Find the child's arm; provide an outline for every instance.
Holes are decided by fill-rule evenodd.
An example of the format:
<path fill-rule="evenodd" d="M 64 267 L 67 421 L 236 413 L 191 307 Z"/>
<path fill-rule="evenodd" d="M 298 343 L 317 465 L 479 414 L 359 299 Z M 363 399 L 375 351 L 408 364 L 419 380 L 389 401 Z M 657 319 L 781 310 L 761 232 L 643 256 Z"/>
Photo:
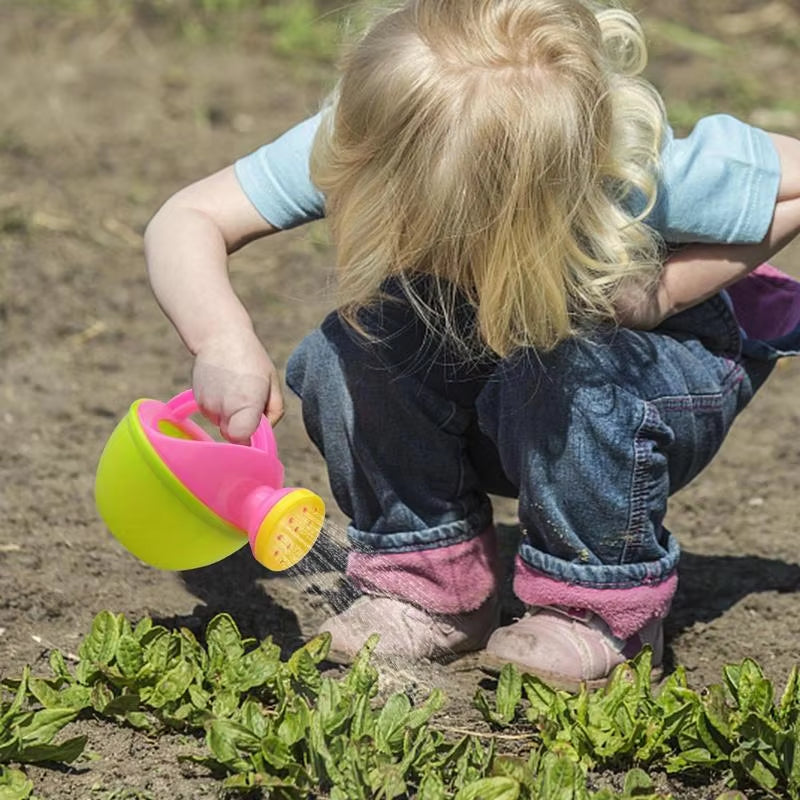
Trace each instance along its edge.
<path fill-rule="evenodd" d="M 227 256 L 254 239 L 323 217 L 325 200 L 311 182 L 308 162 L 313 140 L 320 122 L 319 114 L 304 121 L 235 164 L 174 194 L 149 222 L 145 236 L 145 251 L 150 281 L 157 300 L 194 356 L 193 387 L 200 408 L 231 442 L 248 442 L 264 412 L 274 425 L 283 414 L 283 399 L 276 369 L 254 332 L 250 316 L 235 294 L 228 278 Z"/>
<path fill-rule="evenodd" d="M 227 439 L 238 442 L 247 442 L 264 411 L 274 424 L 283 413 L 283 399 L 276 369 L 254 332 L 250 316 L 234 292 L 228 277 L 227 256 L 248 242 L 274 232 L 275 228 L 260 215 L 241 188 L 232 166 L 176 192 L 159 210 L 148 225 L 145 235 L 145 252 L 149 277 L 156 299 L 195 358 L 193 373 L 193 385 L 198 404 L 205 415 L 216 424 Z"/>
<path fill-rule="evenodd" d="M 781 179 L 772 221 L 766 237 L 759 244 L 745 245 L 722 245 L 706 244 L 690 245 L 669 258 L 665 264 L 658 284 L 648 290 L 627 291 L 617 304 L 619 322 L 630 327 L 649 329 L 655 327 L 666 318 L 684 309 L 695 305 L 734 283 L 778 252 L 800 233 L 800 140 L 776 134 L 770 134 L 781 163 Z"/>

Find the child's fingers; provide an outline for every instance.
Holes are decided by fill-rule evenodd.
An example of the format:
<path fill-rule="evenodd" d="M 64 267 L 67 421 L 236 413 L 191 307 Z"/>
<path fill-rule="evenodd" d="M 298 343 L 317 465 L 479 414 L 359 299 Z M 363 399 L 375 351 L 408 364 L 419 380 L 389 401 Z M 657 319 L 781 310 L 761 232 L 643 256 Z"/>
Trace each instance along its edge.
<path fill-rule="evenodd" d="M 277 380 L 273 380 L 271 384 L 264 411 L 271 425 L 275 426 L 283 416 L 285 409 L 283 395 L 281 389 Z"/>
<path fill-rule="evenodd" d="M 243 444 L 247 444 L 261 421 L 262 414 L 266 415 L 269 422 L 274 426 L 282 418 L 284 411 L 284 403 L 282 393 L 274 381 L 268 393 L 267 401 L 265 405 L 256 402 L 242 406 L 220 420 L 220 430 L 223 436 L 230 441 Z"/>
<path fill-rule="evenodd" d="M 221 418 L 217 410 L 204 405 L 201 402 L 199 405 L 200 410 L 204 417 L 210 421 L 215 426 L 219 427 Z"/>
<path fill-rule="evenodd" d="M 210 422 L 217 427 L 220 427 L 222 416 L 220 409 L 220 403 L 214 399 L 207 396 L 202 387 L 193 381 L 193 391 L 200 413 Z"/>
<path fill-rule="evenodd" d="M 220 430 L 225 438 L 232 442 L 240 444 L 247 444 L 260 423 L 261 417 L 261 408 L 257 405 L 247 405 L 236 410 L 226 418 L 221 419 Z"/>

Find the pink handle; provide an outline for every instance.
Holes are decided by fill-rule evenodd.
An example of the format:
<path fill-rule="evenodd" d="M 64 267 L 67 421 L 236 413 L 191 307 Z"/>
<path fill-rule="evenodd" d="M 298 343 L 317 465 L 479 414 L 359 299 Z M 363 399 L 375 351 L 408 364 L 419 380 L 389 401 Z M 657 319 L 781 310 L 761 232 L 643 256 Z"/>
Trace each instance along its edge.
<path fill-rule="evenodd" d="M 180 421 L 199 411 L 199 407 L 194 397 L 192 389 L 188 389 L 171 398 L 165 405 L 173 419 Z M 260 422 L 250 441 L 250 445 L 256 449 L 271 453 L 275 453 L 274 438 L 271 426 L 266 417 L 262 415 Z"/>

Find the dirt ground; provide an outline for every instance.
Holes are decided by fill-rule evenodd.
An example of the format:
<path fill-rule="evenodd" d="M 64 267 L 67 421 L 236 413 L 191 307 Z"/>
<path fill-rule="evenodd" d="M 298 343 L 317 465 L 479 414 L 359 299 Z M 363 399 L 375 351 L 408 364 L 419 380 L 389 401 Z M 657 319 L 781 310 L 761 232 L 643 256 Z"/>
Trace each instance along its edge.
<path fill-rule="evenodd" d="M 268 575 L 245 550 L 216 566 L 179 574 L 158 571 L 135 561 L 108 533 L 93 507 L 93 479 L 98 456 L 116 421 L 136 397 L 167 398 L 187 386 L 191 361 L 151 298 L 144 275 L 140 236 L 149 217 L 171 192 L 260 145 L 315 109 L 334 77 L 331 65 L 275 57 L 269 31 L 244 28 L 202 41 L 165 23 L 113 8 L 105 13 L 47 9 L 47 3 L 0 2 L 0 480 L 0 675 L 14 675 L 27 663 L 44 669 L 49 647 L 73 653 L 95 614 L 106 609 L 200 630 L 218 611 L 231 611 L 245 634 L 273 637 L 291 651 L 326 614 L 326 605 L 312 589 L 324 575 Z M 667 628 L 668 666 L 683 664 L 695 687 L 719 680 L 722 665 L 752 655 L 780 685 L 798 658 L 800 636 L 798 538 L 800 499 L 800 363 L 786 362 L 741 417 L 714 464 L 671 504 L 668 523 L 684 545 L 679 592 Z M 653 30 L 650 76 L 662 90 L 680 127 L 707 109 L 727 110 L 774 130 L 800 134 L 797 76 L 800 65 L 800 11 L 795 0 L 762 3 L 751 0 L 641 0 L 639 6 Z M 253 245 L 232 261 L 235 284 L 279 366 L 329 307 L 330 254 L 319 225 Z M 130 796 L 216 798 L 219 785 L 200 770 L 190 771 L 175 760 L 186 744 L 177 739 L 148 740 L 128 730 L 82 722 L 97 758 L 70 770 L 30 769 L 43 800 Z M 330 500 L 323 464 L 307 439 L 293 398 L 277 436 L 289 483 L 311 487 Z M 469 702 L 482 676 L 462 662 L 416 672 L 410 680 L 449 688 L 451 725 L 480 728 Z M 515 533 L 513 507 L 504 501 L 497 508 L 501 530 L 510 537 Z M 779 256 L 775 263 L 800 277 L 799 246 Z M 712 788 L 674 786 L 677 797 L 712 798 Z M 333 540 L 323 544 L 333 566 L 343 563 L 343 550 Z"/>

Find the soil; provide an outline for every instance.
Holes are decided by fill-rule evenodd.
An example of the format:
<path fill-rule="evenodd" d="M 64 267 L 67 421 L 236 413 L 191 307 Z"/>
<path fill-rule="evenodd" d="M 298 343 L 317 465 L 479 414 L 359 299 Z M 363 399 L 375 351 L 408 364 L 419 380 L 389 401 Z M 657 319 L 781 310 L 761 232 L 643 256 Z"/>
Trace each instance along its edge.
<path fill-rule="evenodd" d="M 334 79 L 331 64 L 276 56 L 269 30 L 243 25 L 215 36 L 199 37 L 165 19 L 124 11 L 149 4 L 60 4 L 58 12 L 45 3 L 0 2 L 0 324 L 0 509 L 0 676 L 16 675 L 26 663 L 45 672 L 47 652 L 54 647 L 71 654 L 103 608 L 201 631 L 208 618 L 228 610 L 248 636 L 273 636 L 289 653 L 326 614 L 326 597 L 315 589 L 325 580 L 335 588 L 344 556 L 344 542 L 336 535 L 323 544 L 330 575 L 300 569 L 289 575 L 267 574 L 244 550 L 217 565 L 184 573 L 161 572 L 137 562 L 110 536 L 94 509 L 93 480 L 99 453 L 117 420 L 136 397 L 166 398 L 188 386 L 190 359 L 150 295 L 143 269 L 141 234 L 151 214 L 172 192 L 260 145 L 315 109 Z M 742 415 L 714 463 L 672 502 L 667 523 L 683 544 L 679 591 L 667 627 L 667 666 L 684 665 L 695 688 L 720 679 L 722 665 L 754 656 L 779 686 L 798 659 L 800 566 L 797 555 L 800 484 L 800 362 L 785 362 Z M 650 75 L 680 119 L 711 109 L 730 111 L 766 127 L 796 135 L 800 130 L 796 85 L 800 38 L 800 12 L 793 0 L 673 0 L 670 4 L 641 0 L 638 5 L 653 31 Z M 320 224 L 251 246 L 231 260 L 235 284 L 279 366 L 330 306 L 330 253 Z M 179 765 L 176 757 L 188 744 L 175 736 L 149 740 L 129 730 L 81 721 L 96 758 L 71 769 L 30 768 L 38 795 L 45 800 L 97 797 L 217 798 L 219 784 L 202 770 Z M 344 523 L 330 498 L 324 466 L 303 430 L 296 400 L 289 398 L 287 414 L 276 432 L 289 483 L 314 488 L 329 502 L 333 522 Z M 420 686 L 446 686 L 451 699 L 446 720 L 454 727 L 482 730 L 470 701 L 482 676 L 467 661 L 394 675 Z M 679 797 L 713 798 L 719 786 L 684 787 L 658 778 Z M 511 539 L 516 533 L 513 506 L 497 501 L 500 531 Z M 794 245 L 776 259 L 778 265 L 800 277 L 800 247 Z M 681 24 L 697 35 L 680 35 Z"/>

